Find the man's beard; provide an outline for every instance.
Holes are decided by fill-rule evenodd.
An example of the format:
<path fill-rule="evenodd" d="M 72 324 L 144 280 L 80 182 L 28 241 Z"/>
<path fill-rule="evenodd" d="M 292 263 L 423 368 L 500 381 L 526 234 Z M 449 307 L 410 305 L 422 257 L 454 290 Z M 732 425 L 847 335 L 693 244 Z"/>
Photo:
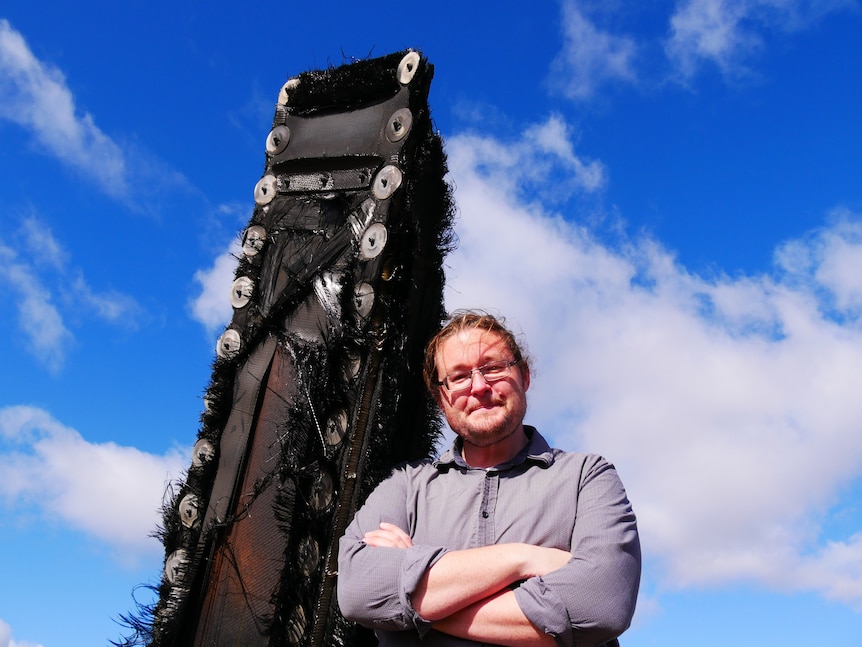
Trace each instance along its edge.
<path fill-rule="evenodd" d="M 488 447 L 505 440 L 520 429 L 526 412 L 526 401 L 507 412 L 503 419 L 494 421 L 481 419 L 474 422 L 468 418 L 458 425 L 458 429 L 453 429 L 464 441 L 476 447 Z M 491 411 L 498 416 L 501 409 L 498 407 L 494 407 Z M 475 411 L 483 408 L 477 407 Z"/>

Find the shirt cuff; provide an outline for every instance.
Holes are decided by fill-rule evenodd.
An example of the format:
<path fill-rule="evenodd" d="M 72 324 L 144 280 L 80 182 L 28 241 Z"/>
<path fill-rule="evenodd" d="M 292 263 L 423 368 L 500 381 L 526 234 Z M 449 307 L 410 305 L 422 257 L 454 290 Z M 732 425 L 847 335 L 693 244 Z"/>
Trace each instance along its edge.
<path fill-rule="evenodd" d="M 432 622 L 425 619 L 418 614 L 412 604 L 411 596 L 428 569 L 436 563 L 448 550 L 444 548 L 424 545 L 415 545 L 406 549 L 406 554 L 401 566 L 399 593 L 400 601 L 405 612 L 412 621 L 418 633 L 420 638 L 424 637 L 432 627 Z"/>
<path fill-rule="evenodd" d="M 559 647 L 573 647 L 573 634 L 568 611 L 561 597 L 551 589 L 547 585 L 541 577 L 534 577 L 526 581 L 519 587 L 514 590 L 516 600 L 525 616 L 540 630 L 549 635 L 553 636 Z"/>

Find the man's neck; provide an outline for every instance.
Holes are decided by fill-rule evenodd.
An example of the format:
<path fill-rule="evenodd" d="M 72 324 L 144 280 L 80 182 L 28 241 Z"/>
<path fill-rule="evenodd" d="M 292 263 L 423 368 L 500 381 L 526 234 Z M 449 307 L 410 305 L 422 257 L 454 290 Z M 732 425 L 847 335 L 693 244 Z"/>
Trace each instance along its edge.
<path fill-rule="evenodd" d="M 529 440 L 522 424 L 514 432 L 499 442 L 484 447 L 474 445 L 465 440 L 462 442 L 461 456 L 469 466 L 479 468 L 489 468 L 511 460 L 528 444 Z"/>

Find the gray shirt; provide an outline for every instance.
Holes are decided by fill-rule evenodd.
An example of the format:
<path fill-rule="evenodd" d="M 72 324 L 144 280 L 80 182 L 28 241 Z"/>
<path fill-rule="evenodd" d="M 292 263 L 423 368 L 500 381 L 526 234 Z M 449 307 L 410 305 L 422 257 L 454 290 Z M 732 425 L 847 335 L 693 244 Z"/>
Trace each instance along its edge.
<path fill-rule="evenodd" d="M 522 611 L 535 626 L 554 637 L 561 647 L 601 645 L 626 630 L 634 612 L 640 575 L 640 551 L 635 516 L 614 467 L 600 456 L 552 449 L 534 428 L 524 427 L 531 441 L 513 460 L 489 469 L 469 467 L 461 457 L 460 439 L 436 461 L 423 461 L 397 467 L 391 476 L 375 489 L 341 538 L 339 557 L 338 600 L 344 616 L 376 631 L 381 647 L 422 644 L 426 647 L 466 647 L 480 644 L 440 633 L 413 609 L 410 597 L 426 570 L 447 552 L 495 544 L 519 542 L 568 550 L 573 556 L 566 566 L 542 577 L 534 577 L 518 584 L 514 594 Z M 411 536 L 414 545 L 407 549 L 367 546 L 363 541 L 364 532 L 377 529 L 381 521 L 397 525 Z"/>

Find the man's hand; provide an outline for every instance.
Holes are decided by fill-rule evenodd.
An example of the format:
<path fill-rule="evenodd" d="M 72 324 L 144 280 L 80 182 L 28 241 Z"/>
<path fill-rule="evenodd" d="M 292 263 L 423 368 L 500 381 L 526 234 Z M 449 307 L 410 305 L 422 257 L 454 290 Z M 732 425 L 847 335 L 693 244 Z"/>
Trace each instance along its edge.
<path fill-rule="evenodd" d="M 367 545 L 375 547 L 389 547 L 406 549 L 413 545 L 412 539 L 406 532 L 397 526 L 386 522 L 381 522 L 377 530 L 371 531 L 365 533 L 363 539 Z"/>
<path fill-rule="evenodd" d="M 571 558 L 571 554 L 566 551 L 553 548 L 540 547 L 522 543 L 511 543 L 447 552 L 427 571 L 413 592 L 412 601 L 415 609 L 425 618 L 433 621 L 442 619 L 455 612 L 507 589 L 512 584 L 537 576 L 545 575 L 564 566 Z"/>
<path fill-rule="evenodd" d="M 543 576 L 564 566 L 572 557 L 571 553 L 560 549 L 520 544 L 525 561 L 521 579 L 529 579 L 530 577 Z"/>
<path fill-rule="evenodd" d="M 520 558 L 521 563 L 519 567 L 520 573 L 517 579 L 526 579 L 536 576 L 542 576 L 560 568 L 568 562 L 571 557 L 571 553 L 559 549 L 536 546 L 525 544 L 510 544 L 511 549 L 516 551 Z M 364 533 L 363 539 L 367 545 L 377 547 L 389 547 L 406 549 L 413 545 L 411 537 L 399 527 L 391 523 L 381 522 L 378 529 Z"/>
<path fill-rule="evenodd" d="M 547 574 L 564 566 L 572 557 L 568 551 L 519 543 L 512 543 L 448 552 L 428 570 L 411 596 L 414 607 L 424 618 L 434 621 L 437 630 L 459 637 L 511 646 L 553 646 L 553 638 L 541 632 L 523 615 L 508 586 L 515 582 Z M 369 546 L 407 549 L 413 545 L 412 539 L 404 530 L 393 524 L 381 522 L 378 529 L 364 533 L 363 540 Z"/>

